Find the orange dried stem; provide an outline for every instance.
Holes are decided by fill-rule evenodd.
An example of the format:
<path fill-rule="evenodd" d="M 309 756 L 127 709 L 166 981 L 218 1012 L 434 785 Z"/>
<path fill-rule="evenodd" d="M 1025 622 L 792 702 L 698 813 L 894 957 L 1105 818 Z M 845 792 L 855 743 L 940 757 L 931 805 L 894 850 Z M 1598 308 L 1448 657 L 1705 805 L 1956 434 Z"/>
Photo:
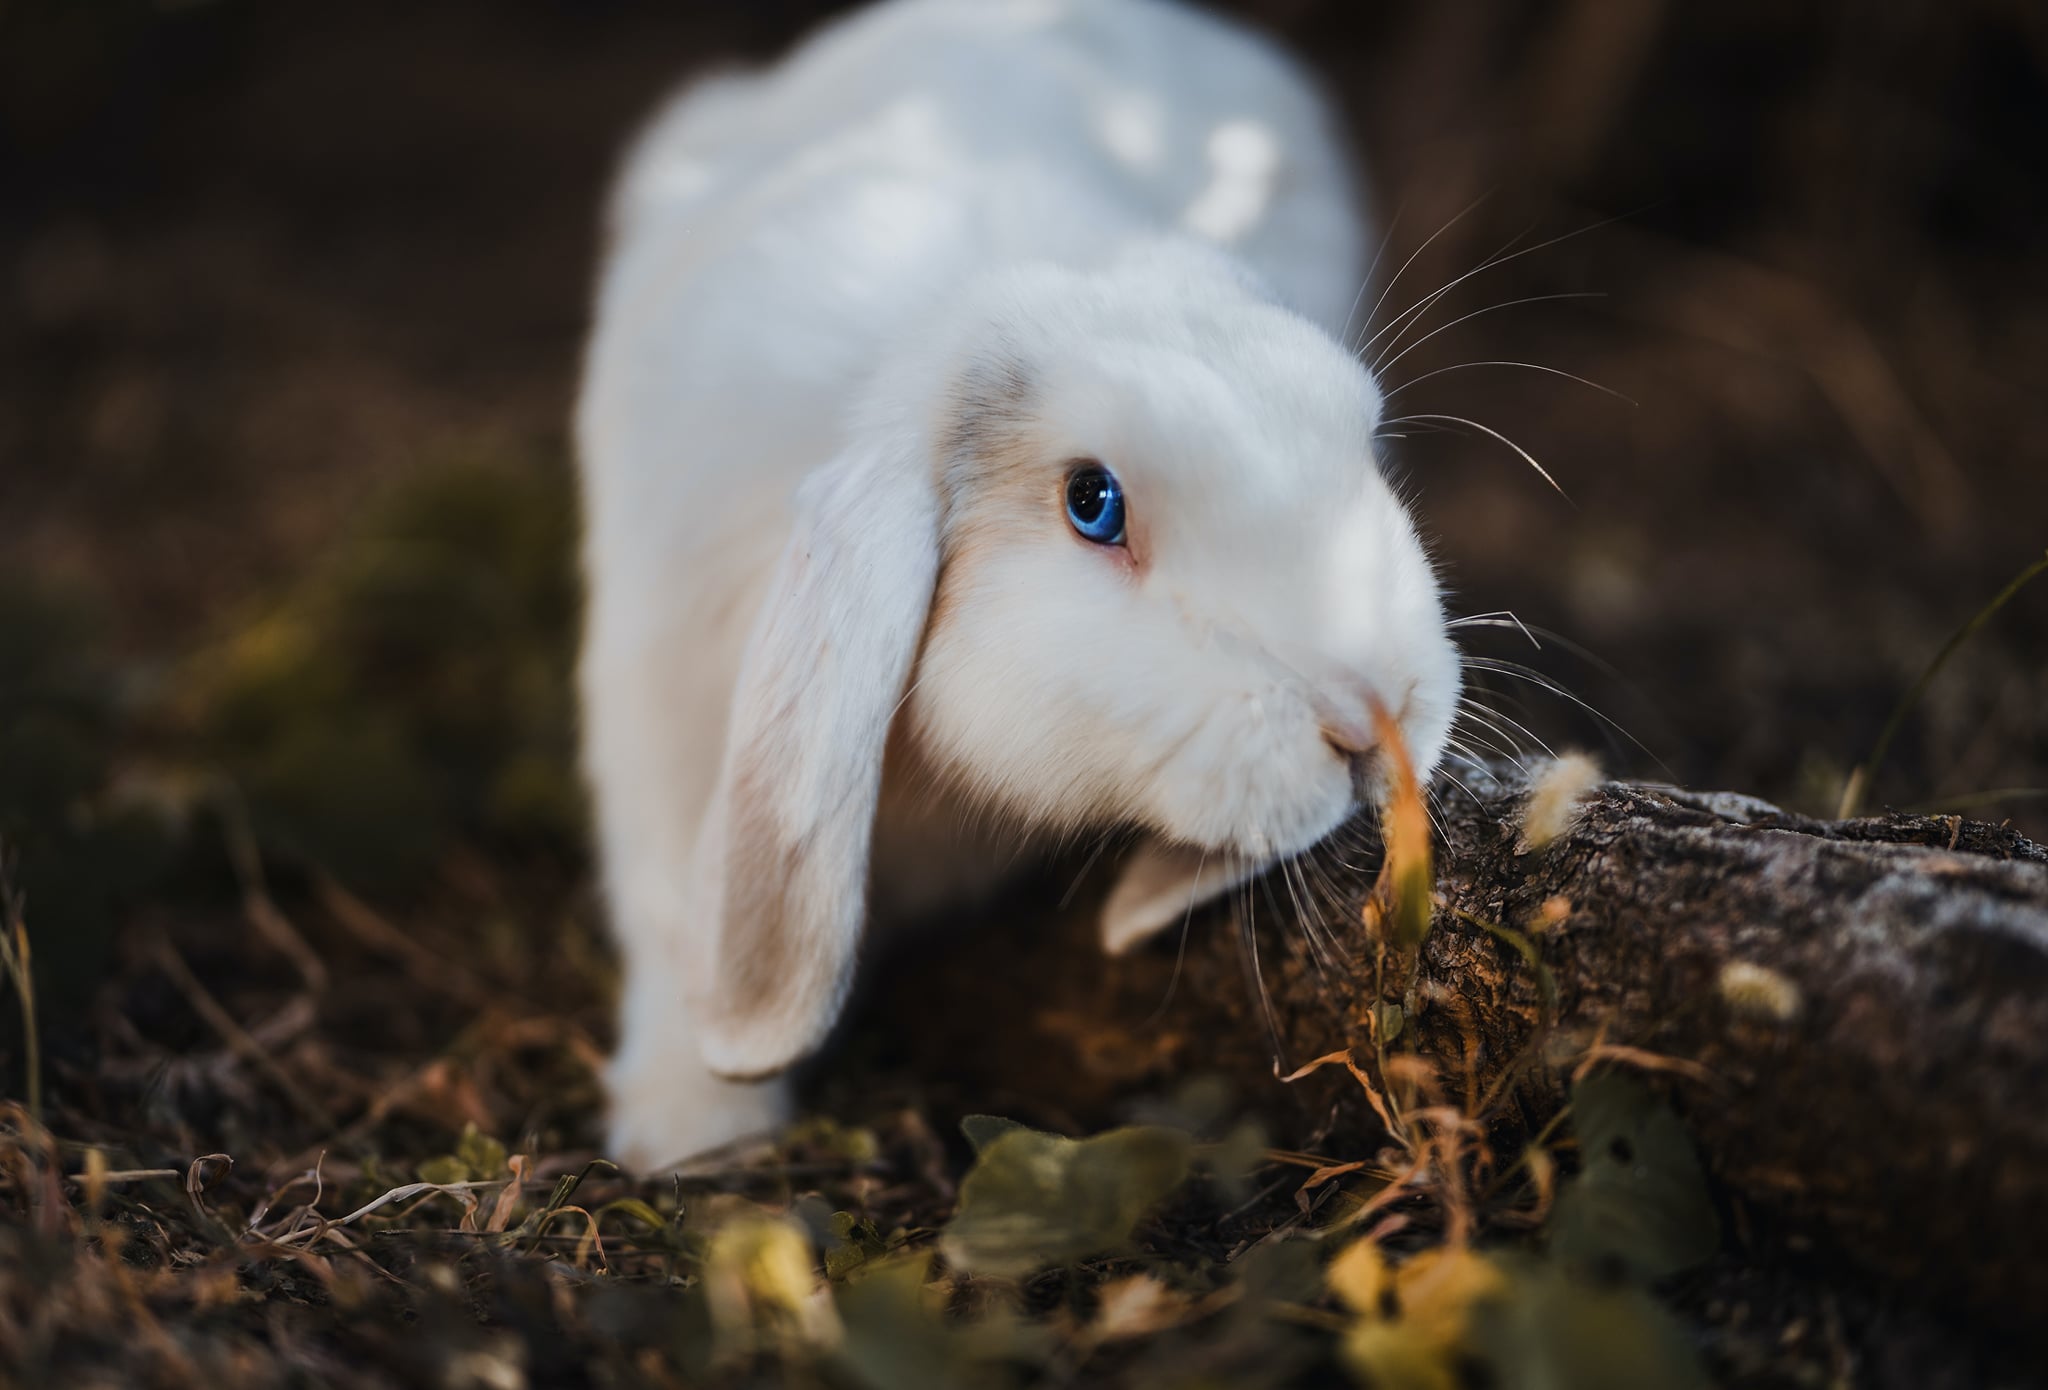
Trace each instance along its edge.
<path fill-rule="evenodd" d="M 1406 953 L 1419 949 L 1430 927 L 1433 868 L 1428 818 L 1414 766 L 1396 721 L 1377 699 L 1371 706 L 1378 742 L 1387 763 L 1389 786 L 1382 824 L 1387 856 L 1374 895 L 1383 901 L 1381 919 L 1392 944 Z"/>

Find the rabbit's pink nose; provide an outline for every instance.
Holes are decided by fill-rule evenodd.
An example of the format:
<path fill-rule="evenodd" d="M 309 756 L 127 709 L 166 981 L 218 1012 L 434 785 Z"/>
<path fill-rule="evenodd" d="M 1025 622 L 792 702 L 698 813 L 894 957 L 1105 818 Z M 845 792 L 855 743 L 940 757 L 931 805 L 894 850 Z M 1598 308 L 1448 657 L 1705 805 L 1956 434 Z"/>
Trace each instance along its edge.
<path fill-rule="evenodd" d="M 1356 704 L 1341 708 L 1326 705 L 1318 711 L 1320 731 L 1327 745 L 1361 774 L 1376 760 L 1381 741 L 1372 710 L 1380 697 L 1369 685 L 1360 691 Z M 1407 719 L 1409 701 L 1404 699 L 1392 718 L 1398 727 Z"/>
<path fill-rule="evenodd" d="M 1320 726 L 1324 740 L 1345 765 L 1356 798 L 1361 805 L 1371 799 L 1371 790 L 1379 774 L 1380 752 L 1377 739 L 1370 727 L 1357 721 L 1325 719 Z"/>
<path fill-rule="evenodd" d="M 1339 756 L 1348 760 L 1356 759 L 1372 752 L 1377 744 L 1377 738 L 1368 721 L 1325 714 L 1318 723 L 1324 740 Z"/>

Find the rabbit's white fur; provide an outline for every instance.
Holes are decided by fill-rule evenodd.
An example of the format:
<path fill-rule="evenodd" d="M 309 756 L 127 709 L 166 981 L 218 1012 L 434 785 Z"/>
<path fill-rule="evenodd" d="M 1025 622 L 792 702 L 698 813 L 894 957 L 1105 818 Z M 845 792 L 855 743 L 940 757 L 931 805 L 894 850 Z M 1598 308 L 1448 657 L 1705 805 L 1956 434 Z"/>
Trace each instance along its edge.
<path fill-rule="evenodd" d="M 1360 287 L 1362 230 L 1328 114 L 1299 70 L 1247 31 L 1159 0 L 892 0 L 828 27 L 767 71 L 699 81 L 651 124 L 619 185 L 577 425 L 586 501 L 589 614 L 581 671 L 587 769 L 596 794 L 606 895 L 626 963 L 620 1046 L 611 1070 L 613 1151 L 640 1168 L 676 1160 L 776 1122 L 785 1100 L 773 1073 L 818 1045 L 842 1004 L 863 923 L 986 889 L 1031 841 L 1070 831 L 1133 827 L 1149 835 L 1105 913 L 1105 943 L 1119 949 L 1260 865 L 1313 844 L 1353 809 L 1374 694 L 1395 710 L 1425 771 L 1442 751 L 1460 680 L 1431 567 L 1372 455 L 1379 392 L 1337 340 Z M 1064 480 L 1083 457 L 1114 469 L 1130 500 L 1128 548 L 1091 546 L 1064 519 Z"/>

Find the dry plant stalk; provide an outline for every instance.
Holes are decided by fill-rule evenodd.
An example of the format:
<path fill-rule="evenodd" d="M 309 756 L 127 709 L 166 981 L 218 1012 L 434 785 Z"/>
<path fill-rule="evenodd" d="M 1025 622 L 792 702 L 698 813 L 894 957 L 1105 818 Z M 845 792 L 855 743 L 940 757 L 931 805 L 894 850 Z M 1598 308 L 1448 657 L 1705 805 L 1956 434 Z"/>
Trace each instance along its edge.
<path fill-rule="evenodd" d="M 15 993 L 22 1017 L 23 1066 L 25 1074 L 25 1095 L 29 1115 L 40 1126 L 43 1114 L 40 1039 L 37 1017 L 31 945 L 26 926 L 22 897 L 13 882 L 11 852 L 4 843 L 0 843 L 0 962 Z"/>

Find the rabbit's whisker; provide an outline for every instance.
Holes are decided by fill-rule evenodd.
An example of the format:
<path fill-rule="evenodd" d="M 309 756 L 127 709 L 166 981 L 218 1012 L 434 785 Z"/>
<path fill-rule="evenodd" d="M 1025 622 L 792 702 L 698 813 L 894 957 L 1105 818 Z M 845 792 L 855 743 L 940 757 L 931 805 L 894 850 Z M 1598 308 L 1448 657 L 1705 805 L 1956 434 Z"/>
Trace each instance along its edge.
<path fill-rule="evenodd" d="M 1355 349 L 1355 354 L 1362 362 L 1366 349 L 1392 331 L 1396 338 L 1427 316 L 1428 312 L 1459 284 L 1496 264 L 1518 245 L 1534 228 L 1532 223 L 1493 252 L 1480 258 L 1479 262 L 1464 273 L 1456 276 L 1423 295 L 1384 323 L 1373 337 Z"/>
<path fill-rule="evenodd" d="M 1497 440 L 1512 450 L 1531 466 L 1559 495 L 1569 501 L 1569 496 L 1557 481 L 1532 454 L 1513 440 L 1496 430 L 1463 417 L 1438 414 L 1420 414 L 1407 417 L 1401 423 L 1407 420 L 1435 420 L 1468 426 Z"/>
<path fill-rule="evenodd" d="M 1361 357 L 1381 337 L 1406 321 L 1410 326 L 1419 320 L 1431 307 L 1459 285 L 1499 265 L 1545 250 L 1623 219 L 1619 215 L 1603 219 L 1519 250 L 1512 249 L 1526 232 L 1519 234 L 1498 251 L 1475 267 L 1445 284 L 1392 319 L 1372 338 L 1359 346 L 1357 352 Z"/>
<path fill-rule="evenodd" d="M 1241 954 L 1249 989 L 1258 1008 L 1267 1035 L 1276 1074 L 1285 1074 L 1281 1037 L 1261 968 L 1255 925 L 1255 895 L 1252 884 L 1248 883 L 1244 887 L 1239 925 Z"/>
<path fill-rule="evenodd" d="M 1421 788 L 1425 813 L 1433 830 L 1440 841 L 1448 839 L 1447 829 L 1440 815 L 1440 803 L 1433 787 Z"/>
<path fill-rule="evenodd" d="M 1640 403 L 1620 392 L 1593 380 L 1565 370 L 1534 363 L 1508 359 L 1485 359 L 1452 364 L 1424 372 L 1386 391 L 1382 397 L 1383 403 L 1422 382 L 1447 373 L 1483 367 L 1512 367 L 1562 377 L 1636 406 Z"/>
<path fill-rule="evenodd" d="M 1194 914 L 1198 904 L 1195 886 L 1199 882 L 1209 853 L 1205 847 L 1198 861 L 1196 874 L 1190 885 L 1189 898 L 1179 926 L 1174 964 L 1165 990 L 1159 1004 L 1144 1026 L 1150 1028 L 1158 1024 L 1164 1017 L 1175 996 L 1183 967 Z"/>
<path fill-rule="evenodd" d="M 1434 338 L 1476 318 L 1513 308 L 1537 303 L 1606 298 L 1605 291 L 1564 291 L 1521 297 L 1485 306 L 1462 315 L 1423 334 L 1404 345 L 1397 339 L 1389 343 L 1380 356 L 1369 365 L 1375 376 L 1383 374 L 1412 352 Z"/>
<path fill-rule="evenodd" d="M 1538 748 L 1547 756 L 1555 757 L 1554 752 L 1525 726 L 1500 710 L 1468 700 L 1464 708 L 1476 711 L 1480 716 L 1500 722 L 1489 726 L 1505 737 L 1510 729 Z"/>
<path fill-rule="evenodd" d="M 1322 948 L 1318 925 L 1299 879 L 1298 866 L 1294 859 L 1281 861 L 1278 866 L 1279 874 L 1291 905 L 1294 919 L 1301 926 L 1303 939 L 1307 945 L 1309 957 L 1317 972 L 1321 986 L 1326 992 L 1329 986 L 1328 967 Z"/>
<path fill-rule="evenodd" d="M 1648 755 L 1652 751 L 1624 726 L 1588 701 L 1533 668 L 1523 664 L 1499 659 L 1467 656 L 1466 661 L 1471 668 L 1524 682 L 1575 705 Z"/>
<path fill-rule="evenodd" d="M 1445 222 L 1413 251 L 1386 284 L 1366 318 L 1368 328 L 1384 306 L 1387 297 L 1413 263 L 1436 241 L 1490 197 L 1490 192 L 1482 194 Z M 1362 354 L 1371 341 L 1376 341 L 1378 335 L 1355 348 L 1355 354 Z"/>
<path fill-rule="evenodd" d="M 1540 649 L 1542 644 L 1538 639 L 1555 645 L 1586 664 L 1602 675 L 1619 682 L 1627 683 L 1627 678 L 1615 667 L 1590 649 L 1554 630 L 1540 625 L 1524 623 L 1511 613 L 1477 615 L 1468 619 L 1459 619 L 1448 625 L 1452 627 L 1515 627 Z"/>
<path fill-rule="evenodd" d="M 1459 710 L 1458 721 L 1466 725 L 1471 736 L 1470 748 L 1476 752 L 1492 753 L 1510 762 L 1526 775 L 1529 770 L 1520 753 L 1512 744 L 1505 731 L 1490 721 L 1487 715 L 1476 710 L 1468 700 Z M 1481 737 L 1486 733 L 1493 734 L 1493 738 Z"/>
<path fill-rule="evenodd" d="M 1115 830 L 1099 833 L 1094 847 L 1080 866 L 1057 904 L 1058 910 L 1064 911 L 1070 906 L 1081 885 L 1109 847 L 1120 835 Z"/>
<path fill-rule="evenodd" d="M 1301 857 L 1299 864 L 1302 880 L 1316 914 L 1327 953 L 1344 966 L 1350 965 L 1351 955 L 1338 932 L 1330 925 L 1329 917 L 1333 913 L 1343 916 L 1344 896 L 1341 890 L 1331 879 L 1319 855 L 1313 852 Z"/>
<path fill-rule="evenodd" d="M 1538 651 L 1542 650 L 1542 645 L 1531 628 L 1522 622 L 1512 610 L 1498 610 L 1491 612 L 1466 616 L 1451 620 L 1446 625 L 1448 629 L 1455 630 L 1467 627 L 1513 627 L 1521 632 Z"/>
<path fill-rule="evenodd" d="M 1470 799 L 1476 807 L 1483 807 L 1484 803 L 1472 790 L 1466 782 L 1447 767 L 1440 767 L 1437 774 Z M 1447 750 L 1447 755 L 1457 758 L 1469 766 L 1476 768 L 1483 766 L 1461 748 L 1460 750 Z"/>
<path fill-rule="evenodd" d="M 1485 775 L 1488 769 L 1475 750 L 1463 740 L 1454 735 L 1447 740 L 1446 756 L 1457 759 L 1473 770 Z"/>
<path fill-rule="evenodd" d="M 1337 341 L 1348 343 L 1351 338 L 1352 325 L 1373 281 L 1374 277 L 1401 219 L 1403 208 L 1398 205 L 1380 241 L 1347 314 Z"/>

